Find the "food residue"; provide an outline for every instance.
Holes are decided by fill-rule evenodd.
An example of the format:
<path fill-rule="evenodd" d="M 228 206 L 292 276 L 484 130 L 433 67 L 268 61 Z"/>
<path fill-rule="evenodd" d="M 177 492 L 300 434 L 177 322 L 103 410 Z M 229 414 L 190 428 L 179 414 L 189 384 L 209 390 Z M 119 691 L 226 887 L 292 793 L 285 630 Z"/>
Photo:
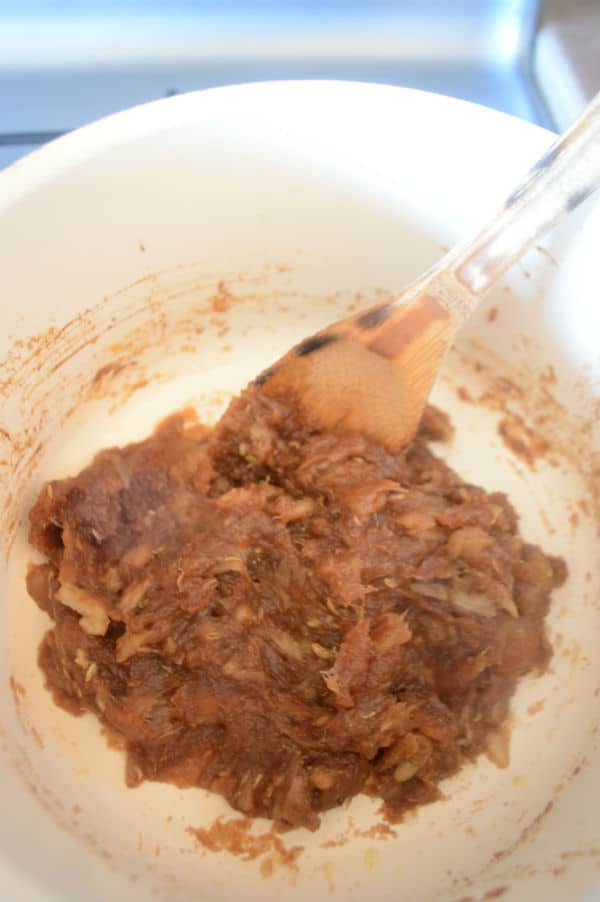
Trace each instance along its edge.
<path fill-rule="evenodd" d="M 461 400 L 468 403 L 473 403 L 474 400 L 471 394 L 467 388 L 463 386 L 459 386 L 457 390 L 457 394 L 460 399 Z"/>
<path fill-rule="evenodd" d="M 535 469 L 535 464 L 538 459 L 544 457 L 550 448 L 549 442 L 542 434 L 528 426 L 520 416 L 514 413 L 506 412 L 498 424 L 497 429 L 500 436 L 511 451 L 528 465 L 530 469 Z"/>
<path fill-rule="evenodd" d="M 201 846 L 213 852 L 225 851 L 244 861 L 252 861 L 262 857 L 261 868 L 262 876 L 269 876 L 279 867 L 284 867 L 294 872 L 298 870 L 297 861 L 303 851 L 303 846 L 294 845 L 288 848 L 274 829 L 258 834 L 252 832 L 253 820 L 246 817 L 225 819 L 220 817 L 208 829 L 198 828 L 187 828 Z"/>
<path fill-rule="evenodd" d="M 429 446 L 452 432 L 445 416 L 429 408 L 413 443 L 395 454 L 355 433 L 324 432 L 301 415 L 292 396 L 272 397 L 253 387 L 232 402 L 214 431 L 198 423 L 190 412 L 169 417 L 146 441 L 101 452 L 79 475 L 45 484 L 31 513 L 30 541 L 48 560 L 29 571 L 28 592 L 53 621 L 40 647 L 39 660 L 55 700 L 77 714 L 89 709 L 127 745 L 127 784 L 158 780 L 220 792 L 238 812 L 316 830 L 320 814 L 361 792 L 383 799 L 386 818 L 397 821 L 407 810 L 440 797 L 438 783 L 484 751 L 500 766 L 508 764 L 508 710 L 511 696 L 522 674 L 543 671 L 552 655 L 544 624 L 552 590 L 566 579 L 566 565 L 520 537 L 517 517 L 507 497 L 464 481 L 438 458 Z M 280 853 L 278 840 L 254 837 L 243 819 L 196 835 L 205 844 L 239 844 L 242 857 L 268 845 Z"/>

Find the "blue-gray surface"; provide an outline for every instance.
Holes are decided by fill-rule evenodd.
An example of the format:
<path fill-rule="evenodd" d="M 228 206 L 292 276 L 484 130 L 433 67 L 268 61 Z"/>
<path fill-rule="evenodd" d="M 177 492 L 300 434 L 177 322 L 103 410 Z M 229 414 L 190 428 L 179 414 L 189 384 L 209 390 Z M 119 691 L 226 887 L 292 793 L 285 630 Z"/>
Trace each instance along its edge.
<path fill-rule="evenodd" d="M 529 76 L 529 60 L 537 0 L 347 0 L 297 0 L 293 2 L 226 0 L 207 2 L 151 0 L 141 3 L 124 0 L 45 2 L 41 0 L 0 0 L 0 166 L 7 165 L 39 142 L 115 111 L 172 93 L 237 82 L 287 78 L 336 78 L 373 81 L 417 87 L 475 101 L 544 124 L 549 124 Z"/>

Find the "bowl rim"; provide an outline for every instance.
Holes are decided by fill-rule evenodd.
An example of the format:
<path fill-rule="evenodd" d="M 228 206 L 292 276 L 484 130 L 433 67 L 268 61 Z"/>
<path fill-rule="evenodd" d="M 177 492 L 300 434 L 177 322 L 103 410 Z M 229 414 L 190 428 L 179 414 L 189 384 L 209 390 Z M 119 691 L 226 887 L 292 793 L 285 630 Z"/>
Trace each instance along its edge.
<path fill-rule="evenodd" d="M 0 172 L 0 213 L 41 184 L 55 178 L 65 171 L 127 141 L 137 139 L 146 134 L 191 121 L 196 111 L 225 103 L 235 103 L 240 94 L 250 101 L 258 99 L 275 101 L 284 93 L 287 101 L 311 93 L 322 97 L 324 91 L 339 95 L 360 93 L 412 97 L 429 107 L 432 115 L 439 105 L 454 107 L 456 111 L 472 108 L 477 110 L 479 116 L 503 119 L 506 128 L 549 136 L 554 134 L 551 130 L 508 113 L 468 100 L 426 90 L 378 82 L 325 79 L 290 79 L 284 80 L 253 81 L 201 89 L 142 103 L 105 116 L 67 132 L 30 152 Z"/>

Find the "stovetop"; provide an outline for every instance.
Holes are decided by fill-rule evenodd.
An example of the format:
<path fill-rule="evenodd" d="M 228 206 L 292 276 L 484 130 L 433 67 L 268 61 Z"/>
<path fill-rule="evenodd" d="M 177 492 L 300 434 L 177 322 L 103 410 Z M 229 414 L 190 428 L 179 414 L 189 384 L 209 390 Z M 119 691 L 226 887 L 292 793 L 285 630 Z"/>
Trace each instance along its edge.
<path fill-rule="evenodd" d="M 295 78 L 329 78 L 374 81 L 420 88 L 481 103 L 549 127 L 561 126 L 575 113 L 563 96 L 554 104 L 561 16 L 565 9 L 555 0 L 541 11 L 538 0 L 366 0 L 253 0 L 224 0 L 220 2 L 107 0 L 96 2 L 74 0 L 4 0 L 0 5 L 0 168 L 7 165 L 51 138 L 117 110 L 175 93 L 248 81 Z M 544 70 L 552 71 L 550 96 L 544 94 Z M 590 0 L 573 0 L 572 5 L 589 4 Z M 570 105 L 584 102 L 578 94 Z"/>

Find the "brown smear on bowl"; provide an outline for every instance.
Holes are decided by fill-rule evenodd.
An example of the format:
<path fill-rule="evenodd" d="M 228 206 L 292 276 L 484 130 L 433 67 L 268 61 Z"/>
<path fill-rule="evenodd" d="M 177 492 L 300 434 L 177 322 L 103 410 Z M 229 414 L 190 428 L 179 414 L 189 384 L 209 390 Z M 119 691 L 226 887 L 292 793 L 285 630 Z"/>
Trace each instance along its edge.
<path fill-rule="evenodd" d="M 507 858 L 519 847 L 536 836 L 539 832 L 544 821 L 554 808 L 554 801 L 550 800 L 543 809 L 520 833 L 515 842 L 505 849 L 500 850 L 494 853 L 492 857 L 492 862 L 498 862 Z"/>
<path fill-rule="evenodd" d="M 254 821 L 250 818 L 244 817 L 225 818 L 220 816 L 209 828 L 187 828 L 187 832 L 192 835 L 200 846 L 212 852 L 226 852 L 244 861 L 252 861 L 262 859 L 260 866 L 261 874 L 269 878 L 278 868 L 284 868 L 294 875 L 298 873 L 298 860 L 304 850 L 302 845 L 286 846 L 274 825 L 269 830 L 258 833 L 253 832 Z"/>
<path fill-rule="evenodd" d="M 497 433 L 510 452 L 533 471 L 541 460 L 554 467 L 561 458 L 571 464 L 581 475 L 585 484 L 585 496 L 572 500 L 584 515 L 595 523 L 600 538 L 600 451 L 592 446 L 592 435 L 600 419 L 600 398 L 591 401 L 591 415 L 585 419 L 570 413 L 552 392 L 557 380 L 555 366 L 549 362 L 541 371 L 531 372 L 525 367 L 518 368 L 510 365 L 489 348 L 476 341 L 470 341 L 470 350 L 451 350 L 465 366 L 484 380 L 485 388 L 475 396 L 464 384 L 456 386 L 456 392 L 461 401 L 486 408 L 498 413 Z M 583 379 L 576 389 L 583 397 L 588 390 Z"/>
<path fill-rule="evenodd" d="M 545 458 L 551 446 L 547 439 L 538 431 L 527 426 L 522 417 L 515 413 L 507 413 L 500 420 L 497 427 L 498 433 L 508 448 L 528 466 L 531 470 L 535 470 L 536 461 Z"/>
<path fill-rule="evenodd" d="M 357 828 L 354 823 L 354 819 L 349 817 L 346 830 L 337 836 L 323 842 L 319 845 L 323 849 L 342 847 L 346 845 L 354 839 L 368 839 L 378 841 L 384 841 L 397 838 L 399 834 L 397 829 L 394 829 L 390 823 L 385 817 L 385 813 L 382 807 L 376 812 L 382 816 L 382 820 L 365 829 Z"/>

